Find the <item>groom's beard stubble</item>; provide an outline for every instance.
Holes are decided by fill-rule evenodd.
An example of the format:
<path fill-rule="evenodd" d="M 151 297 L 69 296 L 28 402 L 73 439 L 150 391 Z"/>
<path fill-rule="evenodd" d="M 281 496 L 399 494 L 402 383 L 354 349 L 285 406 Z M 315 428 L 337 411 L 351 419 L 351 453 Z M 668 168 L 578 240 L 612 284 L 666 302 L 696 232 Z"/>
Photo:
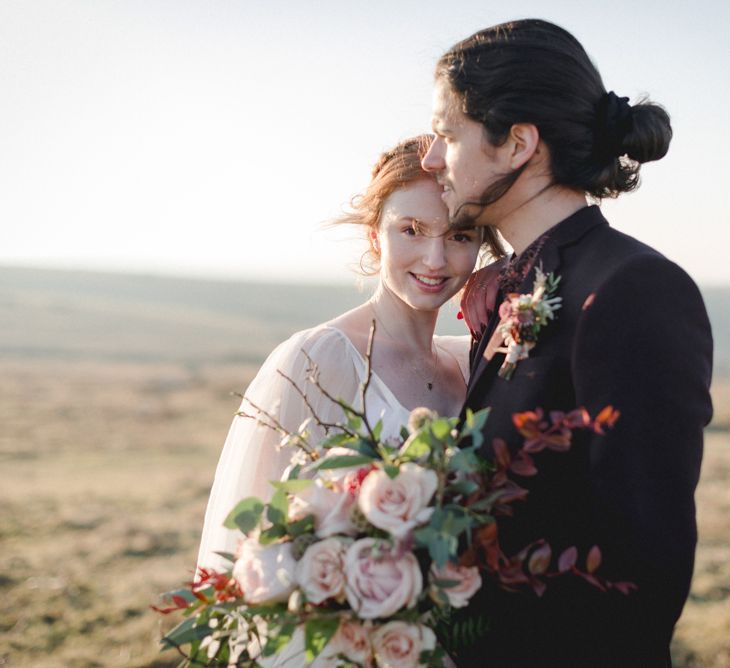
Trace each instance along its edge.
<path fill-rule="evenodd" d="M 483 191 L 478 200 L 469 200 L 459 204 L 453 215 L 449 216 L 450 227 L 454 230 L 463 230 L 480 226 L 496 227 L 498 221 L 492 221 L 488 223 L 479 221 L 488 206 L 492 205 L 506 194 L 518 179 L 527 165 L 525 164 L 517 169 L 500 177 Z"/>

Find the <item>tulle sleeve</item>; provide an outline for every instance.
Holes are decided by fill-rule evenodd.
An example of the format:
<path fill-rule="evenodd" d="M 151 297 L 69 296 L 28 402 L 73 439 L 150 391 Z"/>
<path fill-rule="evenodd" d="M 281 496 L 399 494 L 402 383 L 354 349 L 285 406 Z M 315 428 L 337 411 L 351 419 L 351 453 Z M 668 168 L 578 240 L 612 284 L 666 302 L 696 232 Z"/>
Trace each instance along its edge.
<path fill-rule="evenodd" d="M 320 383 L 329 393 L 354 405 L 357 401 L 362 374 L 361 364 L 344 334 L 338 330 L 324 326 L 297 333 L 274 350 L 265 362 L 245 393 L 240 411 L 251 414 L 255 413 L 252 403 L 276 419 L 287 431 L 294 432 L 311 414 L 302 398 L 280 372 L 285 374 L 304 390 L 308 401 L 323 422 L 342 421 L 342 411 L 305 379 L 309 363 L 303 351 L 316 363 L 320 373 Z M 206 512 L 197 566 L 222 570 L 230 566 L 215 552 L 235 552 L 241 533 L 223 528 L 223 521 L 238 501 L 249 496 L 256 496 L 268 501 L 273 489 L 269 483 L 280 478 L 293 453 L 291 447 L 280 447 L 281 434 L 254 419 L 238 416 L 234 418 L 220 457 Z M 324 435 L 324 431 L 314 423 L 310 428 L 313 441 Z"/>

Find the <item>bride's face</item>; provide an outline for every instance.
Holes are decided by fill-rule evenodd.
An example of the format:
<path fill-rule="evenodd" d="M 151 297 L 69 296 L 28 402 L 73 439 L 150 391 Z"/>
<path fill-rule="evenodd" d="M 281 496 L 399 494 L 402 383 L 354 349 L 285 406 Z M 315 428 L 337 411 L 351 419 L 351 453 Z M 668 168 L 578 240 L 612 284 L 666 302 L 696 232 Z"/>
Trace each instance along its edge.
<path fill-rule="evenodd" d="M 380 279 L 384 287 L 414 309 L 435 310 L 459 291 L 473 270 L 479 252 L 481 236 L 478 230 L 448 231 L 448 211 L 441 197 L 442 189 L 432 179 L 423 179 L 393 193 L 385 200 L 375 241 L 380 250 Z"/>

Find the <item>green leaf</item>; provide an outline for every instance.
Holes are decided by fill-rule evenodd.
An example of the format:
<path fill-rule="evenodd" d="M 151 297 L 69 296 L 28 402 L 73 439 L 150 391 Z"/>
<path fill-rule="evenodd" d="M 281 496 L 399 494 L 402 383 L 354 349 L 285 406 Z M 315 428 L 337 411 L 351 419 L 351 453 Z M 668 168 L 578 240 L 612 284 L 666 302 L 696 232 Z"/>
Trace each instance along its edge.
<path fill-rule="evenodd" d="M 454 419 L 444 418 L 439 418 L 430 423 L 430 430 L 437 439 L 441 441 L 446 441 L 455 425 L 456 421 Z"/>
<path fill-rule="evenodd" d="M 320 444 L 326 449 L 337 446 L 341 446 L 346 445 L 347 441 L 353 440 L 353 437 L 349 434 L 345 432 L 338 432 L 328 437 Z"/>
<path fill-rule="evenodd" d="M 333 469 L 360 466 L 374 462 L 374 458 L 364 455 L 338 455 L 321 460 L 312 469 L 316 470 Z"/>
<path fill-rule="evenodd" d="M 472 409 L 467 409 L 466 414 L 465 426 L 468 428 L 468 431 L 481 431 L 484 427 L 489 416 L 491 408 L 487 407 L 478 411 L 475 413 L 470 410 Z"/>
<path fill-rule="evenodd" d="M 384 464 L 383 469 L 390 479 L 395 479 L 399 474 L 399 467 L 395 465 L 389 464 Z"/>
<path fill-rule="evenodd" d="M 314 531 L 314 515 L 310 514 L 301 519 L 288 524 L 288 534 L 294 538 L 304 534 L 311 533 Z"/>
<path fill-rule="evenodd" d="M 243 533 L 247 533 L 253 530 L 259 523 L 264 507 L 263 501 L 256 497 L 247 497 L 238 503 L 233 510 L 229 513 L 224 522 L 225 527 L 231 529 L 239 528 Z"/>
<path fill-rule="evenodd" d="M 196 641 L 201 640 L 211 634 L 213 630 L 206 624 L 199 624 L 196 616 L 183 621 L 174 628 L 161 639 L 161 645 L 165 648 L 176 648 Z"/>
<path fill-rule="evenodd" d="M 259 544 L 266 545 L 273 543 L 287 535 L 287 527 L 282 525 L 275 525 L 263 531 L 259 536 Z"/>
<path fill-rule="evenodd" d="M 296 624 L 292 622 L 286 622 L 281 627 L 272 629 L 271 625 L 269 628 L 269 635 L 268 640 L 263 650 L 262 654 L 266 657 L 274 655 L 282 651 L 290 641 L 296 629 Z"/>
<path fill-rule="evenodd" d="M 271 484 L 275 489 L 290 493 L 295 493 L 300 492 L 313 484 L 315 482 L 310 479 L 292 479 L 294 480 L 278 481 L 272 481 Z"/>
<path fill-rule="evenodd" d="M 383 427 L 383 422 L 381 418 L 372 429 L 375 440 L 379 441 L 380 439 Z"/>
<path fill-rule="evenodd" d="M 408 460 L 414 460 L 427 457 L 431 453 L 430 436 L 427 431 L 420 431 L 408 439 L 403 446 L 400 454 L 401 458 Z"/>
<path fill-rule="evenodd" d="M 305 661 L 310 664 L 320 654 L 336 632 L 340 623 L 339 617 L 333 617 L 329 618 L 316 618 L 307 621 L 305 627 Z"/>
<path fill-rule="evenodd" d="M 275 492 L 270 501 L 267 508 L 267 518 L 274 526 L 285 526 L 287 522 L 288 506 L 289 505 L 286 491 L 280 488 Z"/>
<path fill-rule="evenodd" d="M 377 453 L 370 441 L 363 438 L 357 438 L 341 444 L 341 446 L 349 449 L 362 455 L 377 459 Z"/>
<path fill-rule="evenodd" d="M 480 467 L 480 458 L 470 449 L 458 450 L 449 460 L 448 467 L 450 471 L 458 471 L 470 473 L 478 471 Z"/>
<path fill-rule="evenodd" d="M 447 491 L 454 494 L 458 494 L 468 496 L 479 490 L 479 485 L 475 482 L 471 480 L 463 480 L 452 484 L 447 487 Z"/>

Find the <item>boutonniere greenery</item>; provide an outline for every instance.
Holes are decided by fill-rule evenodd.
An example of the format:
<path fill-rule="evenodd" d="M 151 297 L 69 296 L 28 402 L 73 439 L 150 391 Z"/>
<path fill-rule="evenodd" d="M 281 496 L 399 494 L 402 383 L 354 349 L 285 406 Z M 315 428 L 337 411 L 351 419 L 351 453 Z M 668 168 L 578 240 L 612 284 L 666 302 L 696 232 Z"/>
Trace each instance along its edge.
<path fill-rule="evenodd" d="M 541 266 L 537 266 L 532 293 L 527 294 L 509 293 L 499 309 L 500 322 L 497 329 L 504 338 L 504 346 L 497 349 L 497 352 L 504 352 L 506 356 L 498 375 L 507 381 L 511 378 L 518 362 L 529 357 L 529 353 L 536 345 L 540 330 L 555 318 L 555 313 L 561 306 L 562 297 L 554 296 L 561 279 L 552 273 L 545 274 Z"/>

